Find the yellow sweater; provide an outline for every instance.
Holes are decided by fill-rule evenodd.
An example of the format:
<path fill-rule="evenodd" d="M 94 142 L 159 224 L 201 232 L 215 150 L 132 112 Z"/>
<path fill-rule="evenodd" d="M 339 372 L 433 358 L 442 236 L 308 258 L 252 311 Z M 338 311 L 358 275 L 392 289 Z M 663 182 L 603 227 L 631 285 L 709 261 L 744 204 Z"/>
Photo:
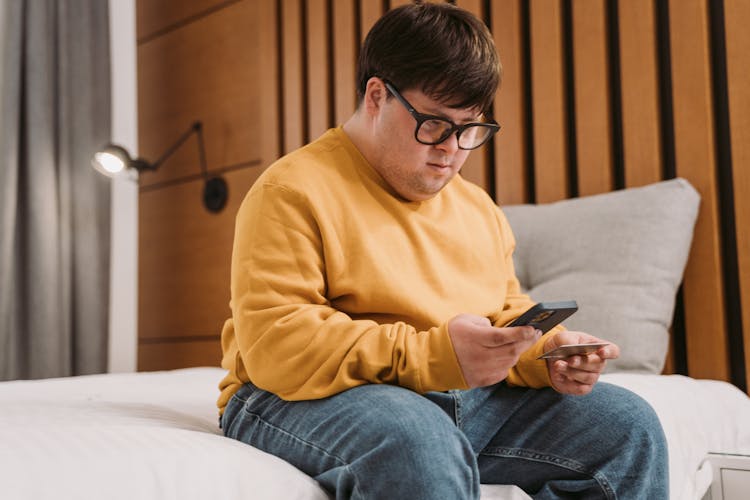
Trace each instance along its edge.
<path fill-rule="evenodd" d="M 231 316 L 222 331 L 223 367 L 229 371 L 221 383 L 218 405 L 222 411 L 232 394 L 246 381 L 288 400 L 318 399 L 367 383 L 391 383 L 420 392 L 467 388 L 445 325 L 456 314 L 469 313 L 487 317 L 501 327 L 533 304 L 521 291 L 512 266 L 513 234 L 503 214 L 483 190 L 457 176 L 431 200 L 410 203 L 399 197 L 361 155 L 341 127 L 327 131 L 320 139 L 278 160 L 263 173 L 246 196 L 237 215 L 231 274 Z M 550 385 L 544 361 L 537 361 L 545 336 L 523 355 L 508 377 L 508 383 L 533 387 Z"/>

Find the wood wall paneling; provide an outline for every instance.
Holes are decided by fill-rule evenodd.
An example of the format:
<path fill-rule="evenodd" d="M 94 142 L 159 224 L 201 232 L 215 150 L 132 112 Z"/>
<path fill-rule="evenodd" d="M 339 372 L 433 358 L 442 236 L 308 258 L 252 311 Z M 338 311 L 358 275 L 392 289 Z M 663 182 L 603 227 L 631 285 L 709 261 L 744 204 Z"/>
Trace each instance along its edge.
<path fill-rule="evenodd" d="M 479 186 L 486 191 L 490 188 L 488 180 L 488 151 L 486 147 L 481 148 L 470 152 L 470 153 L 463 165 L 460 173 L 463 178 Z"/>
<path fill-rule="evenodd" d="M 528 179 L 527 131 L 528 123 L 526 112 L 528 101 L 525 60 L 524 23 L 521 0 L 494 0 L 491 4 L 492 19 L 491 28 L 495 42 L 503 67 L 503 76 L 500 88 L 495 99 L 495 118 L 502 127 L 494 140 L 495 196 L 500 205 L 527 203 L 529 186 Z"/>
<path fill-rule="evenodd" d="M 136 27 L 137 37 L 139 41 L 149 37 L 157 36 L 161 32 L 173 29 L 180 24 L 188 22 L 194 18 L 203 16 L 212 11 L 238 0 L 192 0 L 188 2 L 181 0 L 136 0 Z"/>
<path fill-rule="evenodd" d="M 138 347 L 138 371 L 169 370 L 187 367 L 204 366 L 219 366 L 222 356 L 219 336 L 213 339 L 188 340 L 181 342 L 173 342 L 169 341 L 141 343 Z"/>
<path fill-rule="evenodd" d="M 715 64 L 709 22 L 717 7 L 704 0 L 456 0 L 457 4 L 483 16 L 491 28 L 504 68 L 504 79 L 495 101 L 495 117 L 503 127 L 491 147 L 472 154 L 462 174 L 493 192 L 500 204 L 554 201 L 572 196 L 569 187 L 577 179 L 577 194 L 583 195 L 655 182 L 673 174 L 685 177 L 701 192 L 702 204 L 683 288 L 688 375 L 728 380 L 729 369 L 723 247 L 736 241 L 722 241 L 721 211 L 734 203 L 740 298 L 744 323 L 745 367 L 750 360 L 750 184 L 750 72 L 749 4 L 743 0 L 724 0 L 732 178 L 717 175 L 716 115 L 713 83 Z M 193 139 L 157 174 L 143 174 L 141 200 L 140 369 L 152 369 L 218 363 L 218 333 L 228 314 L 228 282 L 234 214 L 242 196 L 266 164 L 313 139 L 329 126 L 343 123 L 355 109 L 355 72 L 359 43 L 387 7 L 393 8 L 409 0 L 199 0 L 186 4 L 172 0 L 139 1 L 139 110 L 141 155 L 153 161 L 197 118 L 204 122 L 209 169 L 216 170 L 261 160 L 262 166 L 227 171 L 231 203 L 219 216 L 206 213 L 200 201 L 201 181 L 159 187 L 159 183 L 197 173 L 197 149 Z M 722 198 L 731 189 L 735 199 Z"/>
<path fill-rule="evenodd" d="M 328 24 L 329 20 L 328 4 L 326 0 L 307 0 L 307 42 L 306 46 L 307 50 L 307 99 L 308 141 L 314 140 L 323 134 L 331 126 L 330 85 L 331 65 L 329 47 L 329 36 L 330 28 Z"/>
<path fill-rule="evenodd" d="M 582 196 L 607 192 L 613 190 L 612 124 L 610 96 L 608 48 L 608 38 L 605 0 L 579 0 L 572 3 L 572 19 L 574 63 L 576 135 L 578 194 Z"/>
<path fill-rule="evenodd" d="M 529 0 L 531 41 L 531 76 L 534 140 L 534 170 L 536 201 L 542 203 L 560 200 L 568 197 L 568 141 L 562 27 L 562 8 L 560 0 Z"/>
<path fill-rule="evenodd" d="M 356 94 L 356 61 L 359 51 L 359 40 L 357 40 L 357 29 L 355 15 L 354 0 L 332 2 L 333 34 L 334 80 L 335 118 L 335 125 L 342 125 L 352 114 L 355 110 L 357 101 Z"/>
<path fill-rule="evenodd" d="M 363 42 L 367 34 L 372 26 L 382 15 L 384 13 L 382 0 L 359 0 L 360 26 L 360 35 L 361 39 L 359 43 Z"/>
<path fill-rule="evenodd" d="M 301 147 L 306 142 L 305 125 L 307 117 L 304 102 L 305 89 L 303 87 L 304 65 L 302 11 L 302 0 L 288 0 L 280 3 L 281 7 L 282 37 L 282 79 L 283 113 L 282 117 L 283 131 L 283 155 Z"/>
<path fill-rule="evenodd" d="M 483 147 L 479 149 L 471 152 L 463 166 L 460 174 L 466 179 L 478 185 L 486 190 L 490 190 L 489 181 L 489 168 L 488 147 Z M 484 14 L 481 0 L 457 0 L 456 5 L 472 13 L 480 19 L 484 19 Z"/>
<path fill-rule="evenodd" d="M 459 7 L 468 11 L 475 15 L 475 16 L 481 20 L 484 20 L 485 14 L 482 0 L 455 0 L 454 4 Z"/>
<path fill-rule="evenodd" d="M 244 196 L 261 171 L 261 166 L 234 171 L 223 175 L 230 188 L 230 196 L 226 207 L 218 214 L 209 213 L 202 204 L 203 181 L 195 181 L 144 192 L 140 194 L 139 241 L 139 337 L 141 341 L 176 337 L 216 335 L 220 332 L 223 322 L 231 313 L 229 306 L 230 295 L 229 280 L 235 215 Z"/>
<path fill-rule="evenodd" d="M 740 290 L 740 301 L 742 313 L 746 385 L 750 390 L 750 85 L 750 32 L 747 28 L 747 23 L 750 18 L 750 3 L 745 0 L 725 0 L 724 5 L 728 90 L 734 200 L 734 211 L 736 232 Z"/>
<path fill-rule="evenodd" d="M 695 229 L 692 249 L 684 279 L 684 295 L 687 336 L 688 371 L 693 377 L 729 380 L 728 346 L 724 305 L 724 292 L 716 170 L 708 12 L 706 0 L 670 0 L 670 34 L 674 114 L 675 153 L 677 174 L 688 179 L 701 194 L 702 203 Z"/>
<path fill-rule="evenodd" d="M 626 187 L 641 186 L 662 180 L 662 144 L 659 88 L 658 49 L 654 0 L 628 0 L 618 2 L 617 14 L 619 23 L 620 70 L 622 113 L 624 177 Z"/>
<path fill-rule="evenodd" d="M 255 75 L 256 85 L 258 94 L 253 97 L 258 101 L 259 111 L 258 116 L 247 116 L 255 125 L 255 132 L 259 138 L 259 154 L 262 165 L 267 166 L 279 157 L 282 147 L 281 140 L 283 136 L 281 129 L 280 76 L 279 45 L 279 14 L 276 0 L 253 0 L 257 2 L 259 24 L 264 27 L 258 31 L 258 44 L 256 53 L 258 61 L 258 69 L 263 68 L 262 75 Z"/>
<path fill-rule="evenodd" d="M 391 9 L 404 5 L 406 5 L 410 3 L 415 3 L 411 0 L 390 0 L 390 1 L 389 5 Z M 446 1 L 448 0 L 443 0 Z"/>
<path fill-rule="evenodd" d="M 259 107 L 257 76 L 260 70 L 257 63 L 256 50 L 259 30 L 258 3 L 253 0 L 245 0 L 226 7 L 146 42 L 138 45 L 138 103 L 140 156 L 154 162 L 197 120 L 202 120 L 208 167 L 212 169 L 241 164 L 258 159 L 260 140 L 255 132 Z M 198 143 L 194 135 L 155 172 L 148 172 L 141 176 L 141 185 L 146 186 L 200 173 Z"/>

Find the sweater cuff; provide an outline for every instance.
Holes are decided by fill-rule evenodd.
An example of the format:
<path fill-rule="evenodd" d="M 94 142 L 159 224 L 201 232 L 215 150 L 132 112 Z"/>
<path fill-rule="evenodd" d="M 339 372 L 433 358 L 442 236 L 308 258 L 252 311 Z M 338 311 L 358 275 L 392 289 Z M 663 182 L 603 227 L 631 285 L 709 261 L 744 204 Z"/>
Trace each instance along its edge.
<path fill-rule="evenodd" d="M 536 388 L 548 387 L 552 385 L 546 361 L 545 359 L 536 359 L 543 354 L 546 341 L 552 336 L 556 335 L 561 329 L 555 328 L 544 335 L 530 348 L 521 355 L 518 362 L 510 371 L 506 380 L 509 385 Z"/>
<path fill-rule="evenodd" d="M 447 322 L 429 332 L 429 349 L 427 349 L 428 357 L 420 378 L 420 392 L 439 391 L 444 391 L 456 389 L 468 389 L 469 387 L 465 380 L 447 328 Z"/>

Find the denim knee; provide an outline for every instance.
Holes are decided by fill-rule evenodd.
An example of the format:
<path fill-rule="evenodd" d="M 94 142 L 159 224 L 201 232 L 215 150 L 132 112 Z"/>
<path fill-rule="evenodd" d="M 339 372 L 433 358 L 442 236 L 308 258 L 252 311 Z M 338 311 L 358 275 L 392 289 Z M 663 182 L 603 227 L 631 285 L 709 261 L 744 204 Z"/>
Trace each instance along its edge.
<path fill-rule="evenodd" d="M 354 389 L 343 395 L 347 402 L 348 413 L 347 419 L 351 432 L 347 428 L 339 438 L 347 443 L 339 449 L 346 463 L 314 476 L 326 489 L 336 492 L 336 498 L 363 499 L 422 499 L 429 500 L 437 498 L 479 499 L 479 473 L 475 456 L 468 440 L 443 410 L 426 398 L 406 389 L 390 386 L 369 385 Z M 366 408 L 362 407 L 361 402 L 366 402 Z"/>
<path fill-rule="evenodd" d="M 654 410 L 649 403 L 636 394 L 625 389 L 615 388 L 618 392 L 617 396 L 610 399 L 610 418 L 617 419 L 617 428 L 627 431 L 629 441 L 633 444 L 639 444 L 650 449 L 666 449 L 666 439 L 660 422 Z"/>
<path fill-rule="evenodd" d="M 668 494 L 668 455 L 666 438 L 661 423 L 651 405 L 639 396 L 627 390 L 617 387 L 598 384 L 611 392 L 608 411 L 609 426 L 615 434 L 612 445 L 618 450 L 620 456 L 619 466 L 609 470 L 610 478 L 619 483 L 618 493 L 623 497 L 642 498 L 666 498 Z M 624 494 L 627 490 L 632 490 L 633 494 Z"/>
<path fill-rule="evenodd" d="M 247 384 L 235 395 L 225 409 L 222 421 L 225 434 L 282 458 L 314 478 L 326 489 L 338 498 L 354 500 L 363 499 L 400 498 L 432 500 L 436 498 L 479 499 L 479 475 L 476 458 L 468 440 L 445 411 L 428 399 L 412 391 L 400 387 L 383 385 L 364 385 L 321 400 L 289 402 Z"/>
<path fill-rule="evenodd" d="M 332 480 L 337 484 L 331 490 L 353 492 L 352 498 L 391 498 L 428 499 L 442 498 L 461 499 L 479 499 L 479 474 L 476 457 L 467 438 L 455 425 L 447 414 L 432 402 L 413 393 L 406 395 L 405 401 L 396 401 L 405 395 L 393 391 L 394 400 L 380 399 L 381 407 L 371 409 L 370 421 L 378 423 L 359 429 L 359 433 L 369 433 L 369 438 L 361 441 L 357 458 L 349 462 L 345 471 L 331 471 L 323 477 L 325 483 Z M 341 483 L 354 480 L 356 486 Z"/>

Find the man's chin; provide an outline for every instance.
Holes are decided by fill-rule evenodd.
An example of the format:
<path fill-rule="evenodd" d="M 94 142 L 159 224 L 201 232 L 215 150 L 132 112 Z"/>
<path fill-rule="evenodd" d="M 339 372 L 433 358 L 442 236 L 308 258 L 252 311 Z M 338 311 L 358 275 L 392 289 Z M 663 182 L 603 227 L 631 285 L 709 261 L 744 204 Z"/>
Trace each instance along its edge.
<path fill-rule="evenodd" d="M 426 201 L 437 195 L 448 183 L 450 179 L 447 181 L 427 184 L 423 184 L 410 190 L 410 192 L 402 194 L 403 197 L 411 201 Z"/>

